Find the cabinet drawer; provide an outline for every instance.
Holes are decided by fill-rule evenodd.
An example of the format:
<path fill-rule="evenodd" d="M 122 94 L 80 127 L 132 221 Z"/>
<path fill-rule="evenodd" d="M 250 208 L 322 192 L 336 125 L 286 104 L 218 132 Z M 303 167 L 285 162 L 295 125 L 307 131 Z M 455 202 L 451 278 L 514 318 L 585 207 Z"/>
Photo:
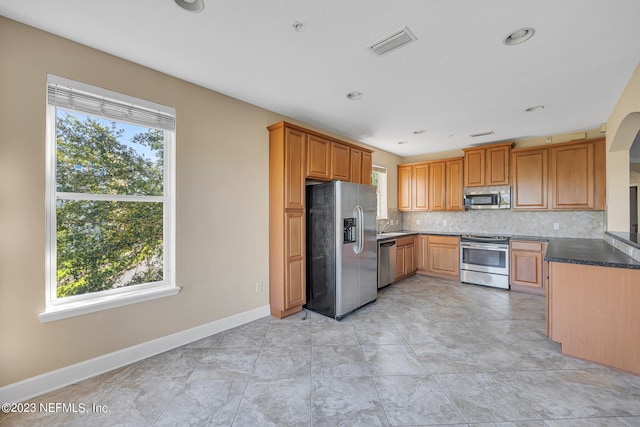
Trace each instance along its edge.
<path fill-rule="evenodd" d="M 414 243 L 415 236 L 409 236 L 407 237 L 396 238 L 396 246 L 413 245 Z"/>
<path fill-rule="evenodd" d="M 522 241 L 511 241 L 511 250 L 522 250 L 542 252 L 544 246 L 544 242 Z"/>
<path fill-rule="evenodd" d="M 448 236 L 443 236 L 429 235 L 428 238 L 428 242 L 431 244 L 441 244 L 458 245 L 459 243 L 459 239 L 458 237 Z"/>

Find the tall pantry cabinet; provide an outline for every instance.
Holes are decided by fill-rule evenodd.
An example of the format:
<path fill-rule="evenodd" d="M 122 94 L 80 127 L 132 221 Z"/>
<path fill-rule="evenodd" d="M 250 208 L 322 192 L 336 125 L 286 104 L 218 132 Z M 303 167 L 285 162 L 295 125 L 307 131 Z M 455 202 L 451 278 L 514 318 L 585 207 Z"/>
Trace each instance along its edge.
<path fill-rule="evenodd" d="M 269 185 L 269 262 L 270 276 L 269 291 L 271 314 L 276 317 L 282 318 L 300 311 L 306 302 L 306 211 L 305 207 L 306 179 L 317 181 L 340 180 L 371 185 L 372 151 L 286 122 L 279 122 L 268 127 L 270 146 Z"/>
<path fill-rule="evenodd" d="M 269 285 L 271 313 L 274 317 L 282 318 L 301 310 L 306 301 L 305 212 L 304 206 L 305 194 L 305 169 L 306 135 L 299 130 L 276 124 L 268 128 L 270 132 L 270 152 L 269 185 L 270 189 L 269 218 L 269 234 L 270 248 L 269 253 L 270 281 Z"/>

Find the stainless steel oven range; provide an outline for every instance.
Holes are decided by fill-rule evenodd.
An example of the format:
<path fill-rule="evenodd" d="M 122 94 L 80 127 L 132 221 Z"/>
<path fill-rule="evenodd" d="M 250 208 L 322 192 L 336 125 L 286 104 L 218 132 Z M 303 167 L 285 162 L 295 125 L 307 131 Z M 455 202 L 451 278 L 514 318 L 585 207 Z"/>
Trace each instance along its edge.
<path fill-rule="evenodd" d="M 505 289 L 509 289 L 509 236 L 481 235 L 462 235 L 460 241 L 460 268 L 461 282 L 500 288 Z"/>

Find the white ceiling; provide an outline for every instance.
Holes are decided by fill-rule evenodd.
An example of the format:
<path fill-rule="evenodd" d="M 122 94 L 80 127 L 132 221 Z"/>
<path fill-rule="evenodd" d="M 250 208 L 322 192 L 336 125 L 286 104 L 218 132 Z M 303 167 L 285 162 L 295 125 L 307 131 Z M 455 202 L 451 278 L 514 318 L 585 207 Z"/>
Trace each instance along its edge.
<path fill-rule="evenodd" d="M 0 0 L 0 11 L 2 15 L 293 118 L 403 156 L 437 152 L 496 141 L 573 132 L 596 128 L 605 121 L 640 59 L 640 0 L 281 0 L 205 0 L 206 6 L 202 13 L 190 13 L 178 7 L 173 0 Z M 380 58 L 371 53 L 367 46 L 406 26 L 416 35 L 417 41 Z M 534 37 L 522 45 L 506 46 L 501 42 L 508 34 L 524 26 L 536 29 Z M 347 100 L 346 93 L 357 90 L 365 94 L 360 101 Z M 542 103 L 546 109 L 528 114 L 525 108 Z M 493 130 L 494 135 L 471 139 L 470 134 Z M 294 20 L 303 24 L 301 31 L 292 29 Z M 412 132 L 421 129 L 427 132 L 418 136 Z"/>

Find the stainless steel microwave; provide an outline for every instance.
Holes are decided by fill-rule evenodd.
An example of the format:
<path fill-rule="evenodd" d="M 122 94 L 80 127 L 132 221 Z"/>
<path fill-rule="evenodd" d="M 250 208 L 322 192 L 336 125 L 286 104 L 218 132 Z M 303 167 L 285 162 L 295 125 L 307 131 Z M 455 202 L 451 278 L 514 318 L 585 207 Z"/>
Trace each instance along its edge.
<path fill-rule="evenodd" d="M 464 205 L 465 209 L 510 209 L 511 205 L 510 200 L 510 186 L 500 186 L 502 187 L 469 188 L 464 190 Z"/>

